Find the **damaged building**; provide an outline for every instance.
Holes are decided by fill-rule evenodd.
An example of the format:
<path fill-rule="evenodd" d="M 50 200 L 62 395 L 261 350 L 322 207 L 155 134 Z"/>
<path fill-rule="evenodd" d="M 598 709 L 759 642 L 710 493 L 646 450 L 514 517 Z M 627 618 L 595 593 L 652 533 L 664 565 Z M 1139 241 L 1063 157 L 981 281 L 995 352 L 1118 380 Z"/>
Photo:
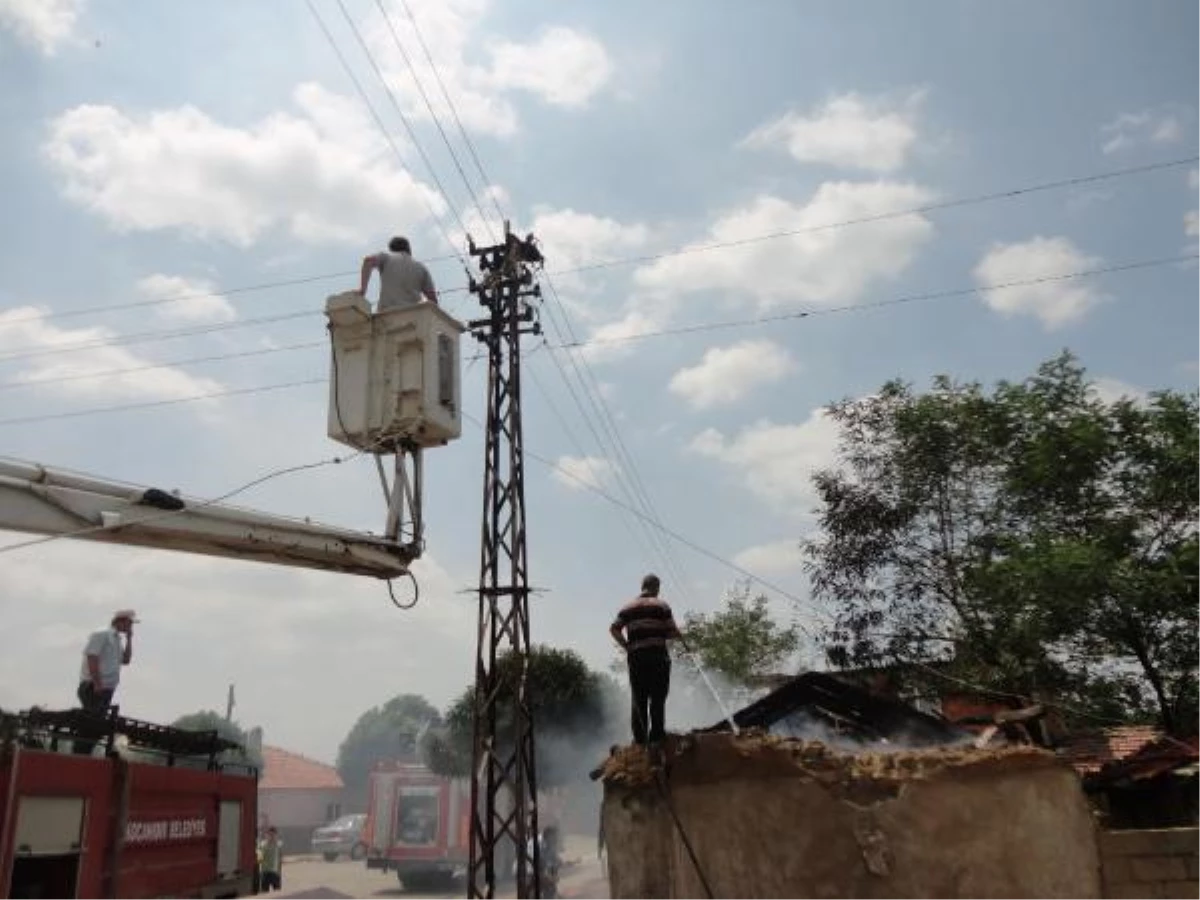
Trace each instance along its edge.
<path fill-rule="evenodd" d="M 669 741 L 656 765 L 642 748 L 618 749 L 599 770 L 604 782 L 602 825 L 608 849 L 610 890 L 613 897 L 694 897 L 717 896 L 795 897 L 1000 896 L 1076 897 L 1100 895 L 1100 867 L 1092 813 L 1075 772 L 1051 752 L 1028 744 L 994 743 L 995 738 L 1037 712 L 1015 712 L 964 728 L 820 672 L 795 677 L 722 723 Z"/>

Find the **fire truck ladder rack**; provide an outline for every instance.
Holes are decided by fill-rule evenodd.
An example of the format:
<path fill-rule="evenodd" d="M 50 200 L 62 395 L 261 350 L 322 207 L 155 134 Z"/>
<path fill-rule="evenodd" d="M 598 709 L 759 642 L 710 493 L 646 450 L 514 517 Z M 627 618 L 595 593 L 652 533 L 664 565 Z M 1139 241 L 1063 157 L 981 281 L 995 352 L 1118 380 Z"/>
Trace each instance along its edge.
<path fill-rule="evenodd" d="M 0 713 L 0 742 L 6 751 L 14 745 L 30 749 L 47 749 L 53 752 L 70 750 L 60 742 L 71 744 L 77 741 L 104 743 L 108 755 L 114 754 L 117 735 L 124 735 L 131 748 L 163 756 L 169 767 L 181 759 L 204 759 L 209 770 L 221 769 L 220 754 L 244 749 L 239 744 L 219 736 L 216 731 L 192 731 L 120 716 L 117 707 L 113 707 L 108 715 L 100 715 L 79 709 L 60 711 L 33 709 L 16 713 Z"/>

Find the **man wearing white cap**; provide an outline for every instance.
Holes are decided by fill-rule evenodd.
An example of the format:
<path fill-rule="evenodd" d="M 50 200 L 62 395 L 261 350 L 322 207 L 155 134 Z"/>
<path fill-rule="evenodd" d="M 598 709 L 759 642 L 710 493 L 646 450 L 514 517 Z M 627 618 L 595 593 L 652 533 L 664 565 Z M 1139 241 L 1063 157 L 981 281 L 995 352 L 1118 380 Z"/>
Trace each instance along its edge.
<path fill-rule="evenodd" d="M 94 714 L 103 715 L 107 712 L 120 679 L 121 666 L 130 664 L 132 658 L 133 626 L 137 620 L 134 609 L 123 609 L 114 613 L 110 627 L 96 632 L 90 635 L 83 651 L 83 658 L 77 695 L 83 709 Z M 77 742 L 74 749 L 79 754 L 90 754 L 94 744 L 90 742 Z M 121 638 L 122 633 L 126 636 L 123 646 Z"/>

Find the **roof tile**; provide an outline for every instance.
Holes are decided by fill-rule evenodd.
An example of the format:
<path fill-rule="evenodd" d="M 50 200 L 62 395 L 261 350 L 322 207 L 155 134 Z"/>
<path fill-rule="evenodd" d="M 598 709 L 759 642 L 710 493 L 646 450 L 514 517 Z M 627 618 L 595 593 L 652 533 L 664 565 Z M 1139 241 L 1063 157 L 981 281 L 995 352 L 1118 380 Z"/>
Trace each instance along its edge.
<path fill-rule="evenodd" d="M 259 783 L 259 790 L 340 790 L 345 786 L 335 768 L 295 753 L 271 746 L 264 746 L 262 750 L 264 763 L 264 771 Z"/>

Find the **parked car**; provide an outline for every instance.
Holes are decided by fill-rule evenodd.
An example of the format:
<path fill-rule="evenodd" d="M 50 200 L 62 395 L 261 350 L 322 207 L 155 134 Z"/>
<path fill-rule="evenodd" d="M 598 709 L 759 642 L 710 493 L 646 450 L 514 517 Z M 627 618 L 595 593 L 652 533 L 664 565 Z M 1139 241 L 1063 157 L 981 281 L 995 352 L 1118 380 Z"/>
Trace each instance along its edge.
<path fill-rule="evenodd" d="M 365 856 L 366 846 L 362 839 L 362 833 L 366 818 L 364 814 L 345 815 L 331 823 L 317 829 L 312 833 L 312 851 L 321 853 L 326 861 L 335 861 L 341 853 L 348 854 L 352 860 L 360 860 Z"/>

